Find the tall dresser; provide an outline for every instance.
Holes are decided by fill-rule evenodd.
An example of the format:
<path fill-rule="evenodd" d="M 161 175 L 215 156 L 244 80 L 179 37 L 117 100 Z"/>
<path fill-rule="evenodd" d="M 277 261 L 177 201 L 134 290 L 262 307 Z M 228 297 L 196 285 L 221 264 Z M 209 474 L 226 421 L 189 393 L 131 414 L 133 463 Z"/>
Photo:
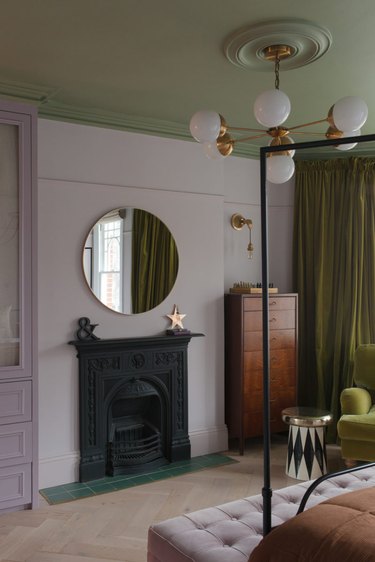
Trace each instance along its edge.
<path fill-rule="evenodd" d="M 244 452 L 245 439 L 262 435 L 263 387 L 262 317 L 262 295 L 242 294 L 226 294 L 225 299 L 225 416 L 229 437 L 238 439 L 240 454 Z M 285 431 L 286 427 L 281 417 L 281 410 L 296 404 L 297 368 L 297 310 L 298 302 L 296 294 L 270 294 L 269 299 L 270 354 L 270 389 L 271 433 Z"/>
<path fill-rule="evenodd" d="M 38 472 L 37 425 L 36 347 L 37 343 L 36 302 L 36 146 L 36 112 L 34 107 L 0 101 L 0 318 L 0 513 L 8 510 L 29 508 L 37 505 L 38 492 L 37 477 Z"/>

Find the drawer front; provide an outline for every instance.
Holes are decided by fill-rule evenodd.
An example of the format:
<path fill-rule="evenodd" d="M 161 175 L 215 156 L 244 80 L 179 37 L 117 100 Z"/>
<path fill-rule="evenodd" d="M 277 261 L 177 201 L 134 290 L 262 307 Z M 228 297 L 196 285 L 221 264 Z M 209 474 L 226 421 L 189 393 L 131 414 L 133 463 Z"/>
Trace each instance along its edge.
<path fill-rule="evenodd" d="M 244 412 L 263 412 L 262 372 L 257 371 L 254 377 L 247 377 L 244 389 Z M 296 390 L 293 377 L 285 381 L 285 386 L 281 386 L 278 381 L 271 381 L 270 390 L 270 400 L 274 406 L 277 405 L 278 411 L 295 405 L 295 398 Z"/>
<path fill-rule="evenodd" d="M 270 313 L 274 310 L 295 310 L 296 306 L 296 301 L 295 297 L 280 297 L 278 298 L 271 295 L 269 297 L 269 309 Z"/>
<path fill-rule="evenodd" d="M 271 371 L 271 388 L 292 388 L 296 388 L 296 370 L 292 368 L 290 369 L 275 369 Z M 263 370 L 255 370 L 253 371 L 249 371 L 244 374 L 243 388 L 244 394 L 248 394 L 261 392 L 263 387 Z"/>
<path fill-rule="evenodd" d="M 294 329 L 288 330 L 273 330 L 270 336 L 270 347 L 271 351 L 277 349 L 294 348 L 296 344 L 296 333 Z M 254 332 L 244 332 L 244 351 L 261 351 L 263 347 L 263 335 L 262 331 L 258 331 Z"/>
<path fill-rule="evenodd" d="M 244 413 L 243 422 L 243 426 L 245 438 L 250 437 L 261 436 L 263 433 L 263 418 L 262 409 L 259 408 L 255 411 L 248 411 Z M 271 432 L 284 432 L 288 431 L 288 426 L 282 421 L 281 412 L 284 407 L 280 408 L 280 403 L 276 400 L 270 400 L 270 426 Z M 290 404 L 294 404 L 295 400 L 287 402 Z"/>
<path fill-rule="evenodd" d="M 245 438 L 250 437 L 254 437 L 259 436 L 263 434 L 263 419 L 261 413 L 249 413 L 244 415 L 243 426 L 244 434 Z"/>
<path fill-rule="evenodd" d="M 296 307 L 296 297 L 278 297 L 271 294 L 269 297 L 269 310 L 294 310 Z M 262 297 L 248 297 L 243 299 L 243 307 L 244 311 L 262 311 Z"/>
<path fill-rule="evenodd" d="M 269 327 L 271 331 L 283 329 L 294 329 L 296 325 L 295 310 L 273 310 L 269 312 Z M 255 331 L 262 331 L 262 311 L 249 311 L 244 313 L 244 331 L 254 332 Z"/>
<path fill-rule="evenodd" d="M 295 368 L 296 358 L 295 350 L 292 348 L 288 349 L 273 350 L 270 355 L 270 364 L 271 378 L 272 378 L 274 370 L 291 369 Z M 263 351 L 256 351 L 252 352 L 244 352 L 244 371 L 245 373 L 263 369 Z"/>
<path fill-rule="evenodd" d="M 31 420 L 31 381 L 19 381 L 21 382 L 0 383 L 0 424 L 6 424 L 22 422 Z"/>
<path fill-rule="evenodd" d="M 0 467 L 10 466 L 18 464 L 24 464 L 32 461 L 32 425 L 30 421 L 26 423 L 14 424 L 0 426 Z"/>
<path fill-rule="evenodd" d="M 255 370 L 246 372 L 245 372 L 244 376 L 243 389 L 244 395 L 249 395 L 253 393 L 262 393 L 263 385 L 263 370 Z M 245 401 L 246 403 L 246 398 Z"/>
<path fill-rule="evenodd" d="M 3 468 L 0 468 L 0 509 L 4 509 L 21 505 L 27 504 L 31 502 L 31 464 L 24 464 L 26 465 L 21 465 Z"/>
<path fill-rule="evenodd" d="M 262 309 L 262 298 L 257 296 L 258 297 L 248 297 L 243 299 L 243 307 L 244 311 L 261 311 Z"/>
<path fill-rule="evenodd" d="M 273 311 L 270 311 L 269 316 L 269 325 L 270 331 L 284 329 L 294 329 L 296 326 L 296 321 L 295 310 L 282 310 L 278 311 L 277 310 Z"/>

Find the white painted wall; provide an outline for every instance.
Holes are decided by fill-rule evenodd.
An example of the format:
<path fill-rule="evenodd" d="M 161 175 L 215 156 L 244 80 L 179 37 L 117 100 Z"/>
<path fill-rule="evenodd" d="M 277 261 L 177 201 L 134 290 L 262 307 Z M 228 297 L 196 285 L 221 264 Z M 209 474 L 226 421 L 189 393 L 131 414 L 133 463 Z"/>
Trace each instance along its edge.
<path fill-rule="evenodd" d="M 292 256 L 293 234 L 294 208 L 294 176 L 290 181 L 284 184 L 268 184 L 268 211 L 269 233 L 269 278 L 279 290 L 280 293 L 287 293 L 293 291 L 292 273 Z"/>
<path fill-rule="evenodd" d="M 124 132 L 51 121 L 40 119 L 39 124 L 38 157 L 39 233 L 39 290 L 40 488 L 77 480 L 79 447 L 78 436 L 78 364 L 74 349 L 66 343 L 74 337 L 77 319 L 85 315 L 98 324 L 97 333 L 101 338 L 141 336 L 163 333 L 169 324 L 165 317 L 176 303 L 186 316 L 185 326 L 193 331 L 205 333 L 205 337 L 193 339 L 189 346 L 189 429 L 193 456 L 223 450 L 227 448 L 227 433 L 224 421 L 224 335 L 223 294 L 235 280 L 260 280 L 260 227 L 258 162 L 232 157 L 221 162 L 207 160 L 198 144 Z M 143 208 L 157 215 L 169 227 L 175 238 L 179 252 L 180 262 L 179 274 L 172 292 L 163 303 L 148 313 L 132 316 L 119 315 L 101 306 L 86 287 L 81 267 L 82 244 L 93 222 L 106 211 L 119 206 L 131 206 Z M 246 259 L 247 233 L 234 231 L 230 225 L 230 215 L 239 211 L 253 220 L 254 260 Z"/>
<path fill-rule="evenodd" d="M 225 234 L 224 245 L 224 260 L 225 292 L 228 292 L 235 282 L 241 281 L 251 283 L 261 282 L 261 242 L 259 164 L 256 160 L 232 157 L 225 160 L 224 174 L 225 192 L 224 223 Z M 252 260 L 248 258 L 247 249 L 249 238 L 249 230 L 244 227 L 239 231 L 234 230 L 229 223 L 233 213 L 241 213 L 245 218 L 249 218 L 253 221 L 252 236 L 252 242 L 254 246 L 254 252 Z"/>

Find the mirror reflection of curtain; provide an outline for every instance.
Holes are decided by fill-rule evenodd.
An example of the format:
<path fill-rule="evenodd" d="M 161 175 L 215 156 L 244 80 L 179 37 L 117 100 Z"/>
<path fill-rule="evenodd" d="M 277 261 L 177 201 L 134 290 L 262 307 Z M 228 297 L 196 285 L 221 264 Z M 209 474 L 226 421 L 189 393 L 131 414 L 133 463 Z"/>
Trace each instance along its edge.
<path fill-rule="evenodd" d="M 339 396 L 342 389 L 352 384 L 352 363 L 354 351 L 358 344 L 375 342 L 375 160 L 367 158 L 350 158 L 324 161 L 296 162 L 294 236 L 294 275 L 295 289 L 299 296 L 299 400 L 301 405 L 318 406 L 332 411 L 336 421 L 340 414 Z M 328 427 L 331 440 L 335 435 L 336 423 Z"/>
<path fill-rule="evenodd" d="M 178 268 L 178 255 L 175 242 L 168 228 L 155 216 L 145 211 L 138 209 L 134 209 L 133 222 L 132 255 L 132 293 L 133 313 L 144 312 L 153 308 L 162 302 L 170 292 L 176 279 Z"/>

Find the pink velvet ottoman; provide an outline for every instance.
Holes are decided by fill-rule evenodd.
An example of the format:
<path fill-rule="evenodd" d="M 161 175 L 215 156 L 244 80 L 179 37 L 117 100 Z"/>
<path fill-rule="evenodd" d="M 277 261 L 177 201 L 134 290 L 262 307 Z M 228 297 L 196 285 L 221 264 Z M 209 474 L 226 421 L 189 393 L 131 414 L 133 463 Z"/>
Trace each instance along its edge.
<path fill-rule="evenodd" d="M 247 562 L 250 554 L 262 538 L 262 496 L 258 495 L 234 501 L 219 506 L 204 509 L 156 523 L 149 528 L 147 562 Z M 350 474 L 341 475 L 321 483 L 311 496 L 305 508 L 310 508 L 319 503 L 336 495 L 366 487 L 375 486 L 375 467 Z M 272 500 L 272 526 L 277 526 L 294 516 L 304 493 L 311 482 L 304 482 L 273 492 Z"/>

